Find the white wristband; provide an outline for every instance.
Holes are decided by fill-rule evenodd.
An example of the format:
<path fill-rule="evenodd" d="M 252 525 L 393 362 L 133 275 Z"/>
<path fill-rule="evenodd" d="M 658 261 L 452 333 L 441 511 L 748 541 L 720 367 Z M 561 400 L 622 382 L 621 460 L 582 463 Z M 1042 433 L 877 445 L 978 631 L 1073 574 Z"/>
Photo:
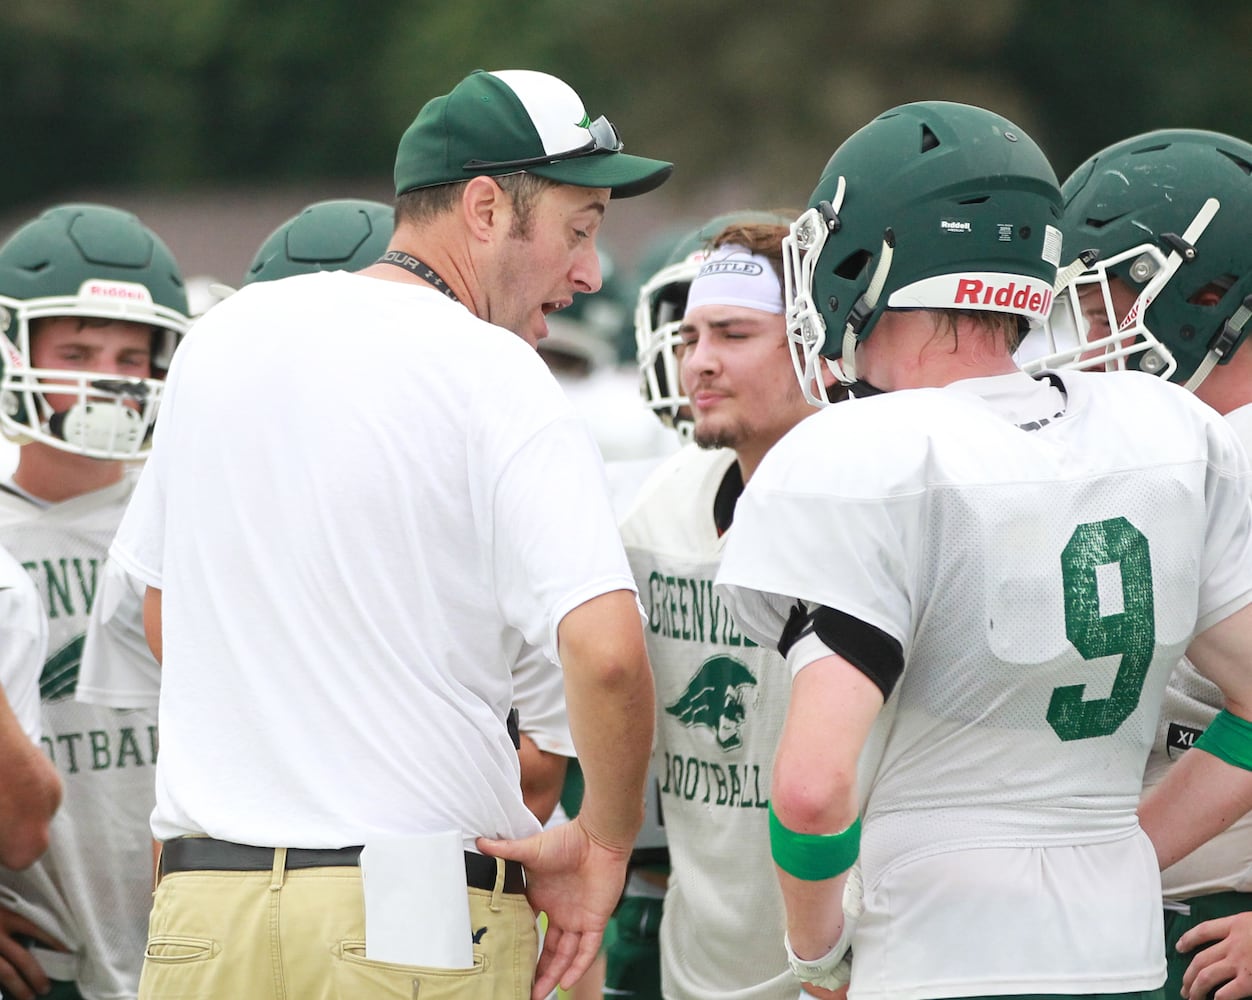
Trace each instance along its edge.
<path fill-rule="evenodd" d="M 852 958 L 851 943 L 855 928 L 864 908 L 861 870 L 859 862 L 849 870 L 845 884 L 842 900 L 844 923 L 840 936 L 834 947 L 823 957 L 809 961 L 798 959 L 791 946 L 789 936 L 785 935 L 784 940 L 789 965 L 793 974 L 802 981 L 829 990 L 836 990 L 850 983 Z"/>
<path fill-rule="evenodd" d="M 801 981 L 829 990 L 836 990 L 850 983 L 851 970 L 850 933 L 851 929 L 846 921 L 843 930 L 835 945 L 826 955 L 814 960 L 804 960 L 797 957 L 791 947 L 789 936 L 785 935 L 784 940 L 789 965 L 793 975 Z"/>

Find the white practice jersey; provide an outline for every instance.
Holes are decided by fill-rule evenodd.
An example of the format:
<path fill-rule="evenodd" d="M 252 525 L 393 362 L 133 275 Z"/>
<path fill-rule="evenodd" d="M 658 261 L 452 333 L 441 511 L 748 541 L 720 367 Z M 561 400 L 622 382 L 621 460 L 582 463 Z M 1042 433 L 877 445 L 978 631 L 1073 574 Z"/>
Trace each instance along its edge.
<path fill-rule="evenodd" d="M 44 967 L 54 979 L 75 980 L 85 1000 L 111 1000 L 135 995 L 144 952 L 152 886 L 150 817 L 155 801 L 154 780 L 157 745 L 155 709 L 122 710 L 77 701 L 75 695 L 86 630 L 100 583 L 106 551 L 132 491 L 135 479 L 128 477 L 116 485 L 44 508 L 10 490 L 0 490 L 0 543 L 25 565 L 47 611 L 48 650 L 41 680 L 43 745 L 54 761 L 64 786 L 63 803 L 52 820 L 50 850 L 32 867 L 19 873 L 0 869 L 0 901 L 70 947 L 72 955 Z M 41 962 L 51 953 L 40 951 Z"/>
<path fill-rule="evenodd" d="M 691 445 L 666 461 L 645 484 L 637 504 L 622 523 L 623 540 L 648 615 L 647 646 L 655 675 L 657 712 L 655 769 L 672 865 L 661 924 L 662 989 L 665 997 L 753 1000 L 792 1000 L 798 993 L 783 948 L 784 908 L 769 849 L 768 807 L 773 755 L 788 702 L 790 678 L 781 656 L 743 636 L 712 588 L 725 543 L 715 521 L 715 501 L 724 525 L 743 485 L 733 450 L 703 451 Z"/>
<path fill-rule="evenodd" d="M 518 713 L 519 731 L 529 736 L 539 750 L 567 757 L 575 756 L 564 695 L 564 675 L 560 667 L 545 656 L 542 649 L 523 643 L 521 652 L 513 667 L 513 707 Z"/>
<path fill-rule="evenodd" d="M 1223 892 L 1252 892 L 1252 814 L 1246 814 L 1227 829 L 1162 873 L 1162 885 L 1167 908 L 1177 906 L 1190 897 Z M 1217 686 L 1199 674 L 1187 659 L 1183 658 L 1170 680 L 1145 774 L 1145 792 L 1159 783 L 1174 762 L 1191 746 L 1225 704 Z M 1252 448 L 1252 404 L 1227 414 L 1227 420 L 1235 429 L 1246 449 Z"/>
<path fill-rule="evenodd" d="M 1252 601 L 1252 513 L 1247 456 L 1227 424 L 1187 393 L 1147 375 L 1067 373 L 1033 382 L 1021 373 L 850 401 L 803 422 L 768 454 L 742 498 L 717 587 L 750 636 L 774 642 L 797 598 L 839 610 L 877 627 L 902 644 L 905 668 L 862 757 L 864 914 L 854 936 L 852 999 L 1126 991 L 1153 990 L 1164 980 L 1163 931 L 1155 853 L 1135 818 L 1143 771 L 1168 677 L 1193 636 Z"/>
<path fill-rule="evenodd" d="M 42 604 L 31 580 L 23 566 L 6 551 L 0 548 L 0 690 L 23 731 L 35 742 L 39 741 L 41 733 L 41 712 L 39 685 L 47 644 L 47 620 Z"/>
<path fill-rule="evenodd" d="M 76 696 L 78 700 L 118 708 L 157 707 L 160 693 L 160 668 L 148 646 L 143 624 L 143 601 L 146 585 L 124 571 L 114 560 L 107 560 L 101 568 L 100 579 L 83 650 Z"/>

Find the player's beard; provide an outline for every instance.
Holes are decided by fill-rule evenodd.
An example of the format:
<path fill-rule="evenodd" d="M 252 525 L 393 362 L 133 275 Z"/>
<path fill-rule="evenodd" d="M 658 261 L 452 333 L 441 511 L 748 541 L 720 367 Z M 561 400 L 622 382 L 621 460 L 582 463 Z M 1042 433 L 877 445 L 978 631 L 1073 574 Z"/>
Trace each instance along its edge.
<path fill-rule="evenodd" d="M 698 419 L 694 426 L 693 440 L 700 448 L 710 450 L 720 448 L 726 448 L 735 449 L 740 442 L 744 440 L 747 434 L 747 430 L 739 421 L 732 424 L 718 424 L 702 427 Z"/>

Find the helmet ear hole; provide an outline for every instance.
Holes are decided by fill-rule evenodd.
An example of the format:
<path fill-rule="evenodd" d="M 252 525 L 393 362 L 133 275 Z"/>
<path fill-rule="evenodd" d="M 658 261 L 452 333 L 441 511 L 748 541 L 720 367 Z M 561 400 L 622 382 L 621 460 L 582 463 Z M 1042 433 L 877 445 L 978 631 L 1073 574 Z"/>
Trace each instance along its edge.
<path fill-rule="evenodd" d="M 834 268 L 834 274 L 841 279 L 852 281 L 862 276 L 868 268 L 872 259 L 872 254 L 867 250 L 862 249 L 848 255 Z"/>

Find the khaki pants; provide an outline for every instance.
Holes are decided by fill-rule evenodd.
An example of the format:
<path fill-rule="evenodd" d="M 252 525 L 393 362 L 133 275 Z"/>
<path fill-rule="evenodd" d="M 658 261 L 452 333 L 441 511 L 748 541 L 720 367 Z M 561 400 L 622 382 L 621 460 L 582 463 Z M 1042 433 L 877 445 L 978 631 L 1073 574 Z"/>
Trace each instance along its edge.
<path fill-rule="evenodd" d="M 365 931 L 360 869 L 352 867 L 284 871 L 286 850 L 279 849 L 273 872 L 178 872 L 165 875 L 156 890 L 139 993 L 140 1000 L 436 1000 L 529 1000 L 537 954 L 537 936 L 533 912 L 524 896 L 502 893 L 503 867 L 501 863 L 496 892 L 468 887 L 471 928 L 475 936 L 473 969 L 461 970 L 423 969 L 365 959 Z"/>

